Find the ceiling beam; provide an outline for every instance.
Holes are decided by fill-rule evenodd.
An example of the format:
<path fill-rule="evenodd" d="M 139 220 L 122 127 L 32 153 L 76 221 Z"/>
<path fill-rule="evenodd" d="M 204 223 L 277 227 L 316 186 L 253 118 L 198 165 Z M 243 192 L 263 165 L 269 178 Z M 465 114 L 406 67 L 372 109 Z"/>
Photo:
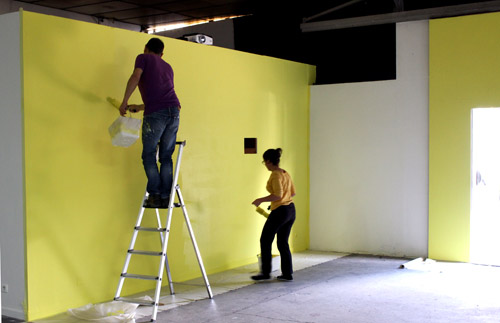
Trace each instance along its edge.
<path fill-rule="evenodd" d="M 322 16 L 339 10 L 359 2 L 364 1 L 362 0 L 352 0 L 347 2 L 330 9 L 322 12 L 318 14 L 314 15 L 310 17 L 304 18 L 303 21 L 305 23 L 311 20 L 313 20 Z"/>
<path fill-rule="evenodd" d="M 393 23 L 441 18 L 500 11 L 500 0 L 476 3 L 433 8 L 389 13 L 385 14 L 374 15 L 359 17 L 313 22 L 307 22 L 300 25 L 302 32 L 310 32 L 358 27 Z"/>

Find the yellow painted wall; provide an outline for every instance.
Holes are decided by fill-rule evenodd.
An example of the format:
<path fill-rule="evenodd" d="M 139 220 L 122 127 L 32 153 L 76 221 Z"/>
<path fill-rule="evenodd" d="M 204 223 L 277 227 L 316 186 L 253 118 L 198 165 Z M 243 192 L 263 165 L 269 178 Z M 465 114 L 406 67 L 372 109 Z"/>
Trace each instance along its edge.
<path fill-rule="evenodd" d="M 27 316 L 31 321 L 86 304 L 112 300 L 146 183 L 140 158 L 141 146 L 140 141 L 129 148 L 112 147 L 107 129 L 119 114 L 104 100 L 108 96 L 121 98 L 137 54 L 141 53 L 150 35 L 32 13 L 24 12 L 22 18 L 24 89 L 27 292 Z M 261 164 L 261 156 L 266 148 L 283 147 L 282 167 L 290 171 L 297 187 L 297 220 L 292 232 L 291 245 L 294 252 L 307 249 L 309 241 L 309 85 L 314 81 L 315 67 L 287 61 L 162 37 L 166 47 L 165 58 L 174 67 L 176 89 L 182 104 L 181 121 L 178 139 L 188 141 L 183 156 L 180 184 L 207 272 L 212 273 L 255 262 L 259 249 L 259 237 L 264 220 L 249 203 L 266 193 L 265 184 L 270 173 Z M 168 252 L 174 282 L 201 276 L 180 211 L 175 210 Z M 156 272 L 158 263 L 147 258 L 133 262 L 131 272 L 147 274 Z M 137 249 L 159 249 L 158 236 L 142 233 Z M 123 295 L 154 288 L 152 284 L 126 280 Z M 257 137 L 258 155 L 243 155 L 244 137 Z M 137 91 L 130 102 L 141 102 Z"/>
<path fill-rule="evenodd" d="M 491 13 L 430 21 L 430 123 L 429 168 L 429 257 L 442 260 L 461 261 L 469 261 L 470 227 L 470 148 L 471 109 L 478 107 L 500 107 L 500 93 L 499 89 L 500 79 L 500 13 Z"/>

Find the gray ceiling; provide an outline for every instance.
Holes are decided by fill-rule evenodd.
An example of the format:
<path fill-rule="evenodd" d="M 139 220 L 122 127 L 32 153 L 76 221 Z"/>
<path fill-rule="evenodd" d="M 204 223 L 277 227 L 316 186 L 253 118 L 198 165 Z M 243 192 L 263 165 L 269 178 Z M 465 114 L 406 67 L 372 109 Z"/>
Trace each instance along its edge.
<path fill-rule="evenodd" d="M 339 28 L 348 28 L 358 24 L 365 25 L 370 22 L 374 23 L 374 17 L 384 17 L 390 21 L 383 20 L 382 22 L 396 22 L 400 20 L 411 20 L 414 15 L 418 14 L 433 18 L 443 16 L 449 16 L 500 10 L 500 1 L 472 0 L 334 0 L 327 1 L 309 0 L 298 1 L 266 0 L 125 0 L 115 1 L 93 0 L 26 0 L 18 1 L 92 16 L 100 18 L 105 18 L 141 26 L 145 28 L 163 24 L 184 22 L 230 15 L 271 14 L 275 15 L 278 20 L 285 15 L 294 15 L 299 17 L 303 25 L 313 25 L 323 21 L 333 21 L 344 22 L 344 26 Z"/>

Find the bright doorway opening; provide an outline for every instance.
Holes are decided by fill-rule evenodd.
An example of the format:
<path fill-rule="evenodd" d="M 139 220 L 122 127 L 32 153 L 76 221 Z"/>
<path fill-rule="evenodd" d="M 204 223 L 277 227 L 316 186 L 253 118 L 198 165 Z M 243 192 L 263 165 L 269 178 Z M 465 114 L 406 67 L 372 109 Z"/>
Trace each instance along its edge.
<path fill-rule="evenodd" d="M 493 265 L 500 265 L 500 108 L 477 108 L 472 110 L 471 121 L 471 203 L 470 226 L 470 263 Z"/>

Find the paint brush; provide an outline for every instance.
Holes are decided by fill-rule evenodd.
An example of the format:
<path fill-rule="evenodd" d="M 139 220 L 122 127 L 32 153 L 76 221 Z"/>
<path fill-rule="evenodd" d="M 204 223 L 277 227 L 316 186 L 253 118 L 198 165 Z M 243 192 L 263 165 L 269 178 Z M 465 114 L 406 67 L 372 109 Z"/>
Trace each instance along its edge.
<path fill-rule="evenodd" d="M 262 215 L 266 218 L 270 217 L 269 216 L 269 214 L 263 209 L 261 207 L 257 207 L 256 210 L 258 213 Z"/>
<path fill-rule="evenodd" d="M 119 109 L 121 104 L 119 101 L 113 98 L 109 97 L 108 97 L 105 99 L 117 109 Z"/>

